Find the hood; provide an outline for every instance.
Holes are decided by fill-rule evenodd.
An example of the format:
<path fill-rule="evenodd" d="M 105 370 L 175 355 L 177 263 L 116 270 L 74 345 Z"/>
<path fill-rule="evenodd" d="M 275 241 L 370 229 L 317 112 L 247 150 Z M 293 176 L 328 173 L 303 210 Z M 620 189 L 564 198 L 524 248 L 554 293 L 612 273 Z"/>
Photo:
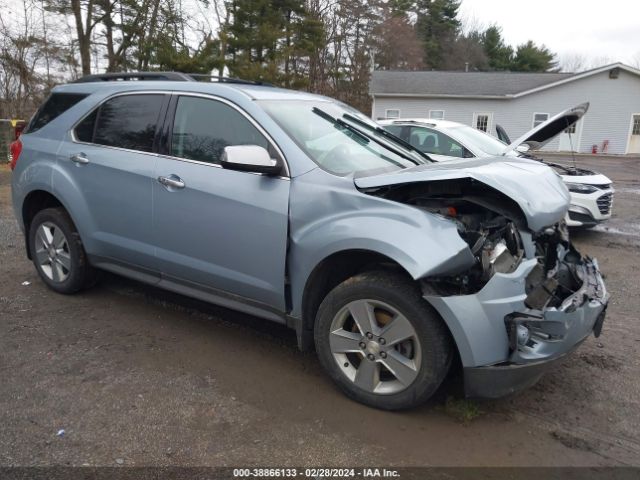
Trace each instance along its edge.
<path fill-rule="evenodd" d="M 532 231 L 538 231 L 563 219 L 569 207 L 570 195 L 560 177 L 549 167 L 539 162 L 516 158 L 507 160 L 499 157 L 498 158 L 453 160 L 446 162 L 422 165 L 392 173 L 357 178 L 353 181 L 358 188 L 364 189 L 411 183 L 429 182 L 468 178 L 473 179 L 501 192 L 511 198 L 519 205 L 527 220 L 527 224 Z"/>
<path fill-rule="evenodd" d="M 531 149 L 536 150 L 547 144 L 566 129 L 579 121 L 581 117 L 587 113 L 589 107 L 589 103 L 584 103 L 560 113 L 546 121 L 529 131 L 507 146 L 502 154 L 505 155 L 516 150 L 517 147 L 523 144 L 527 144 Z"/>
<path fill-rule="evenodd" d="M 598 186 L 602 187 L 611 185 L 613 183 L 609 178 L 602 174 L 593 173 L 589 175 L 571 175 L 561 174 L 562 178 L 565 182 L 576 183 Z"/>

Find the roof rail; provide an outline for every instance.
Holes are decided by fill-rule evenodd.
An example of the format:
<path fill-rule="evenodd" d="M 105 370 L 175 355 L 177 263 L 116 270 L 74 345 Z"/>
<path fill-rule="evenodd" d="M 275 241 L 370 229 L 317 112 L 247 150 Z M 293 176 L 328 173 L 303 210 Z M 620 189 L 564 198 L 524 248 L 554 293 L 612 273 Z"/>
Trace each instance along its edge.
<path fill-rule="evenodd" d="M 86 75 L 72 83 L 82 83 L 108 81 L 145 80 L 168 81 L 195 81 L 186 74 L 178 72 L 108 72 L 110 73 Z"/>
<path fill-rule="evenodd" d="M 110 72 L 108 73 L 87 75 L 71 83 L 83 83 L 113 81 L 128 81 L 126 80 L 140 81 L 206 81 L 218 83 L 226 83 L 251 85 L 274 86 L 264 82 L 246 80 L 229 77 L 204 74 L 173 72 Z"/>
<path fill-rule="evenodd" d="M 228 77 L 215 75 L 201 74 L 196 74 L 188 73 L 184 74 L 190 77 L 196 81 L 207 81 L 219 83 L 225 83 L 242 84 L 251 85 L 270 86 L 274 86 L 271 84 L 266 82 L 258 81 L 247 80 L 233 77 Z"/>

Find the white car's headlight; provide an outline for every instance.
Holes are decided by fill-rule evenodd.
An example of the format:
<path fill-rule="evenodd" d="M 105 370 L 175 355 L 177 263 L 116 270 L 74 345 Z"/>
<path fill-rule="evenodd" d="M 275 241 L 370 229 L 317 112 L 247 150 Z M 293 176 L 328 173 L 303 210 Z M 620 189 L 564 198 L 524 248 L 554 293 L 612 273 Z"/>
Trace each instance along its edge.
<path fill-rule="evenodd" d="M 592 185 L 576 183 L 571 183 L 567 182 L 566 185 L 570 192 L 576 193 L 589 194 L 598 191 L 598 188 Z"/>

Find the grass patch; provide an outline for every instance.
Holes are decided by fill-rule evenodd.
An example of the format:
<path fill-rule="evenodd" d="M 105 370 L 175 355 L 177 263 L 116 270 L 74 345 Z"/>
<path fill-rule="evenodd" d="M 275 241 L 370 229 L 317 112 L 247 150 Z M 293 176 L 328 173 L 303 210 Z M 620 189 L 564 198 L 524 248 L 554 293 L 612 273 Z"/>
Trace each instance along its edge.
<path fill-rule="evenodd" d="M 444 412 L 449 416 L 465 424 L 469 423 L 483 413 L 476 402 L 465 399 L 457 399 L 453 397 L 448 397 L 444 406 Z"/>

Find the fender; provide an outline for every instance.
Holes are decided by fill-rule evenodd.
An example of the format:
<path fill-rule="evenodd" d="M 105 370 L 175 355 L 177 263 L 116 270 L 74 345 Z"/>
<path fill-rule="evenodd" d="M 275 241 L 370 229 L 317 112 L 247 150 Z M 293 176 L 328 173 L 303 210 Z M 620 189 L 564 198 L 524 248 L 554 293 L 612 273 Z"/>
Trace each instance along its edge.
<path fill-rule="evenodd" d="M 292 309 L 291 315 L 297 317 L 301 315 L 303 293 L 307 280 L 317 265 L 332 254 L 347 250 L 366 250 L 389 257 L 400 265 L 415 279 L 433 275 L 463 271 L 473 265 L 474 258 L 466 242 L 458 235 L 456 223 L 411 206 L 364 194 L 355 189 L 351 179 L 336 177 L 317 169 L 292 181 L 291 196 L 289 260 L 289 272 L 291 281 Z M 328 175 L 335 179 L 332 185 L 327 185 L 326 179 L 320 180 L 315 179 L 317 175 Z"/>

